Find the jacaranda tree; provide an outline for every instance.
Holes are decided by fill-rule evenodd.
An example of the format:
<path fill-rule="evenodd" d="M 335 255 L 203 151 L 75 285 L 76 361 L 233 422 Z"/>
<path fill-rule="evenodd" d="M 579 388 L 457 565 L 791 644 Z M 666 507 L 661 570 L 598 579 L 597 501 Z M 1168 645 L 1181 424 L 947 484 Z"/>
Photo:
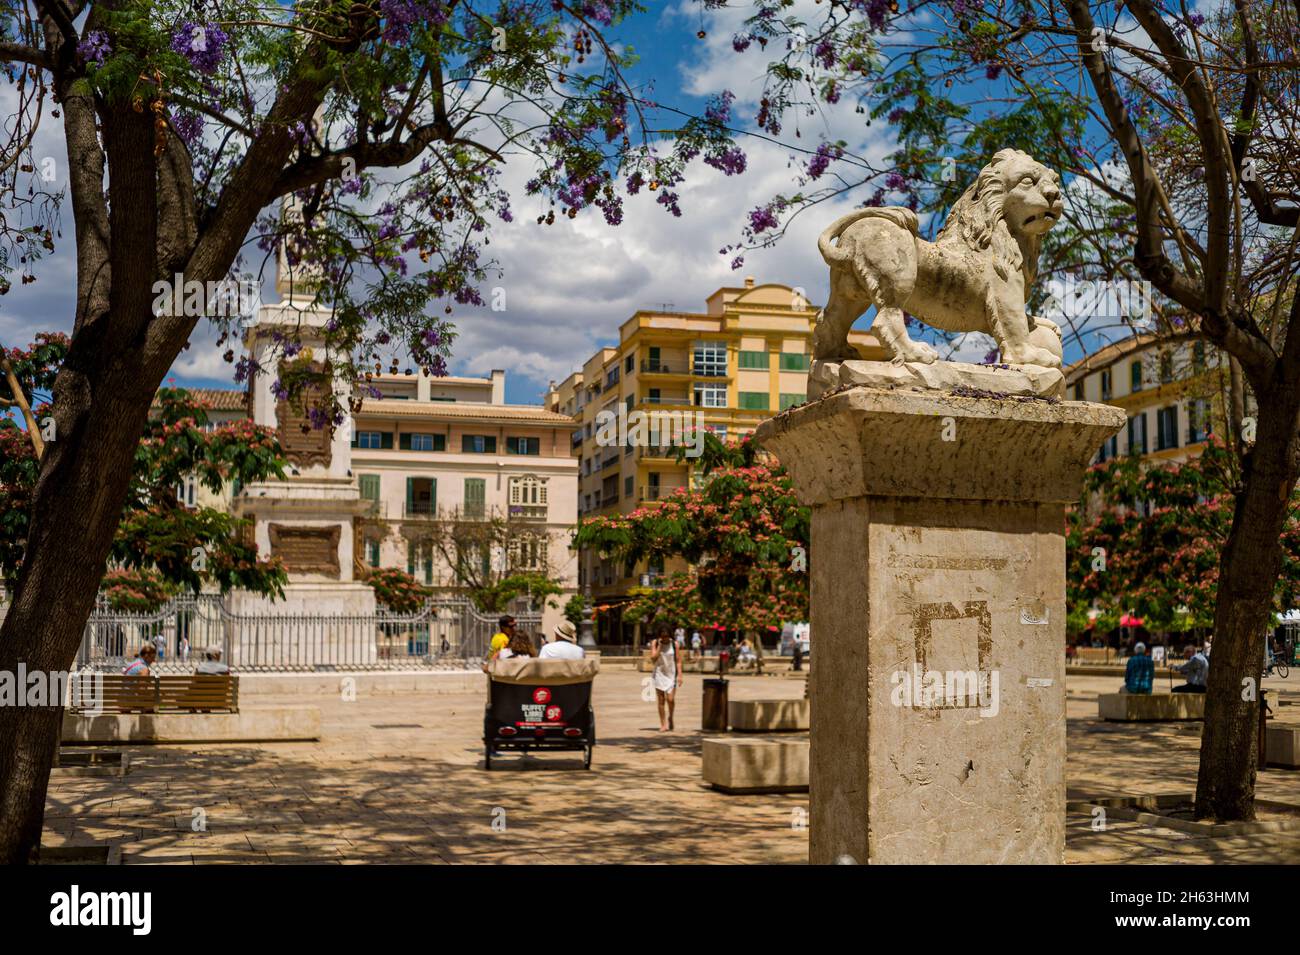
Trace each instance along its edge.
<path fill-rule="evenodd" d="M 335 310 L 324 348 L 333 370 L 364 386 L 364 371 L 397 363 L 442 372 L 456 306 L 481 302 L 491 221 L 512 218 L 515 201 L 543 224 L 591 210 L 617 224 L 623 195 L 653 189 L 666 212 L 679 212 L 676 186 L 696 156 L 729 173 L 743 168 L 726 131 L 723 103 L 708 118 L 660 120 L 657 108 L 627 77 L 635 53 L 605 35 L 635 6 L 628 0 L 481 3 L 470 0 L 319 0 L 272 6 L 229 0 L 0 0 L 0 58 L 8 86 L 0 156 L 0 288 L 41 280 L 40 263 L 64 241 L 62 208 L 70 207 L 78 291 L 68 354 L 52 387 L 56 439 L 49 443 L 30 499 L 30 527 L 10 608 L 0 633 L 0 669 L 68 668 L 109 558 L 152 396 L 202 318 L 236 331 L 239 318 L 203 292 L 160 301 L 155 282 L 202 289 L 260 267 L 282 245 L 292 280 Z M 11 708 L 0 714 L 0 863 L 28 859 L 37 853 L 47 777 L 57 734 L 58 711 Z M 61 126 L 67 164 L 32 153 L 37 130 Z M 499 181 L 506 160 L 534 167 L 523 196 L 509 196 Z M 328 394 L 303 374 L 275 384 L 277 392 Z M 313 415 L 317 427 L 332 427 L 345 413 L 326 397 Z M 243 357 L 236 378 L 270 373 Z M 278 343 L 289 358 L 300 348 L 290 328 Z M 288 200 L 292 215 L 277 215 L 280 200 Z"/>

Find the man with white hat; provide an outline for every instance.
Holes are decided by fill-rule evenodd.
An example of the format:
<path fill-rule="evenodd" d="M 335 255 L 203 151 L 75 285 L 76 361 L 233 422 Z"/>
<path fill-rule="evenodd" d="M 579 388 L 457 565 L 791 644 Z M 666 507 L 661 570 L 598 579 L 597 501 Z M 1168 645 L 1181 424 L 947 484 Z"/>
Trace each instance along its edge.
<path fill-rule="evenodd" d="M 572 622 L 566 619 L 561 621 L 553 630 L 553 640 L 541 648 L 538 655 L 538 659 L 582 659 L 585 655 L 584 650 L 576 644 L 576 628 Z"/>

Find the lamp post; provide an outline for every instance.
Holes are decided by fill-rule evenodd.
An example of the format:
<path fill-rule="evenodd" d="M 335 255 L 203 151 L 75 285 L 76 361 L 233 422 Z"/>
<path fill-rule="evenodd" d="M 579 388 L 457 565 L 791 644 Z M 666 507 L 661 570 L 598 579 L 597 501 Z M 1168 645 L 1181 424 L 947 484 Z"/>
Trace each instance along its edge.
<path fill-rule="evenodd" d="M 579 646 L 586 648 L 594 648 L 596 644 L 593 635 L 593 617 L 594 611 L 590 584 L 588 583 L 584 588 L 583 594 L 584 602 L 579 640 Z"/>

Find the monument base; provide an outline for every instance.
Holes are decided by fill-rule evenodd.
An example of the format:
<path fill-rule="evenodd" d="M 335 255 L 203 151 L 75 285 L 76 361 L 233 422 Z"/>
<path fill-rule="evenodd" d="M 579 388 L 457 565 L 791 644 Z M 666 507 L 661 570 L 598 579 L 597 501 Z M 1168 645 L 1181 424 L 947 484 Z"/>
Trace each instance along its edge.
<path fill-rule="evenodd" d="M 1126 421 L 1118 408 L 1074 402 L 1018 401 L 854 388 L 781 414 L 761 425 L 755 437 L 785 464 L 800 500 L 811 506 L 811 625 L 817 649 L 810 736 L 810 862 L 824 865 L 848 858 L 860 863 L 1061 863 L 1064 855 L 1065 794 L 1064 593 L 1066 503 L 1077 501 L 1084 470 L 1097 447 Z"/>
<path fill-rule="evenodd" d="M 864 387 L 878 389 L 967 393 L 971 396 L 1002 397 L 1017 396 L 1051 398 L 1064 398 L 1064 376 L 1060 369 L 1029 365 L 986 365 L 945 361 L 929 363 L 848 360 L 843 362 L 814 361 L 809 375 L 808 396 L 812 400 L 843 387 Z"/>

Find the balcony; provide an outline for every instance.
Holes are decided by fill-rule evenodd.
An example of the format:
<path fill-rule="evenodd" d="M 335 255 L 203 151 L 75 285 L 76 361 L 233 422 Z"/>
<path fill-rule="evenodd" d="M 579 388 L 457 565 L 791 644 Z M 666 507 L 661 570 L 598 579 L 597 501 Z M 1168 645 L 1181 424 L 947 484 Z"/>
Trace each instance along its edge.
<path fill-rule="evenodd" d="M 690 373 L 689 368 L 686 362 L 670 363 L 658 360 L 644 359 L 640 365 L 640 369 L 643 374 L 686 375 Z"/>
<path fill-rule="evenodd" d="M 583 432 L 581 431 L 576 431 L 572 434 L 571 443 L 571 447 L 576 447 L 582 444 L 584 439 Z"/>
<path fill-rule="evenodd" d="M 404 503 L 402 510 L 402 515 L 403 519 L 419 518 L 428 519 L 434 517 L 437 513 L 436 504 L 431 501 L 417 501 Z"/>
<path fill-rule="evenodd" d="M 510 505 L 508 511 L 510 517 L 515 519 L 545 521 L 548 515 L 548 508 L 546 504 L 540 505 Z"/>
<path fill-rule="evenodd" d="M 619 502 L 619 497 L 618 493 L 613 493 L 615 494 L 603 496 L 600 503 L 600 507 L 606 507 L 614 505 Z"/>
<path fill-rule="evenodd" d="M 692 403 L 689 396 L 683 396 L 646 395 L 642 400 L 643 403 L 661 405 L 675 405 L 688 406 Z"/>
<path fill-rule="evenodd" d="M 646 501 L 658 501 L 666 499 L 670 497 L 678 491 L 685 488 L 681 485 L 650 485 L 641 487 L 640 499 Z"/>

